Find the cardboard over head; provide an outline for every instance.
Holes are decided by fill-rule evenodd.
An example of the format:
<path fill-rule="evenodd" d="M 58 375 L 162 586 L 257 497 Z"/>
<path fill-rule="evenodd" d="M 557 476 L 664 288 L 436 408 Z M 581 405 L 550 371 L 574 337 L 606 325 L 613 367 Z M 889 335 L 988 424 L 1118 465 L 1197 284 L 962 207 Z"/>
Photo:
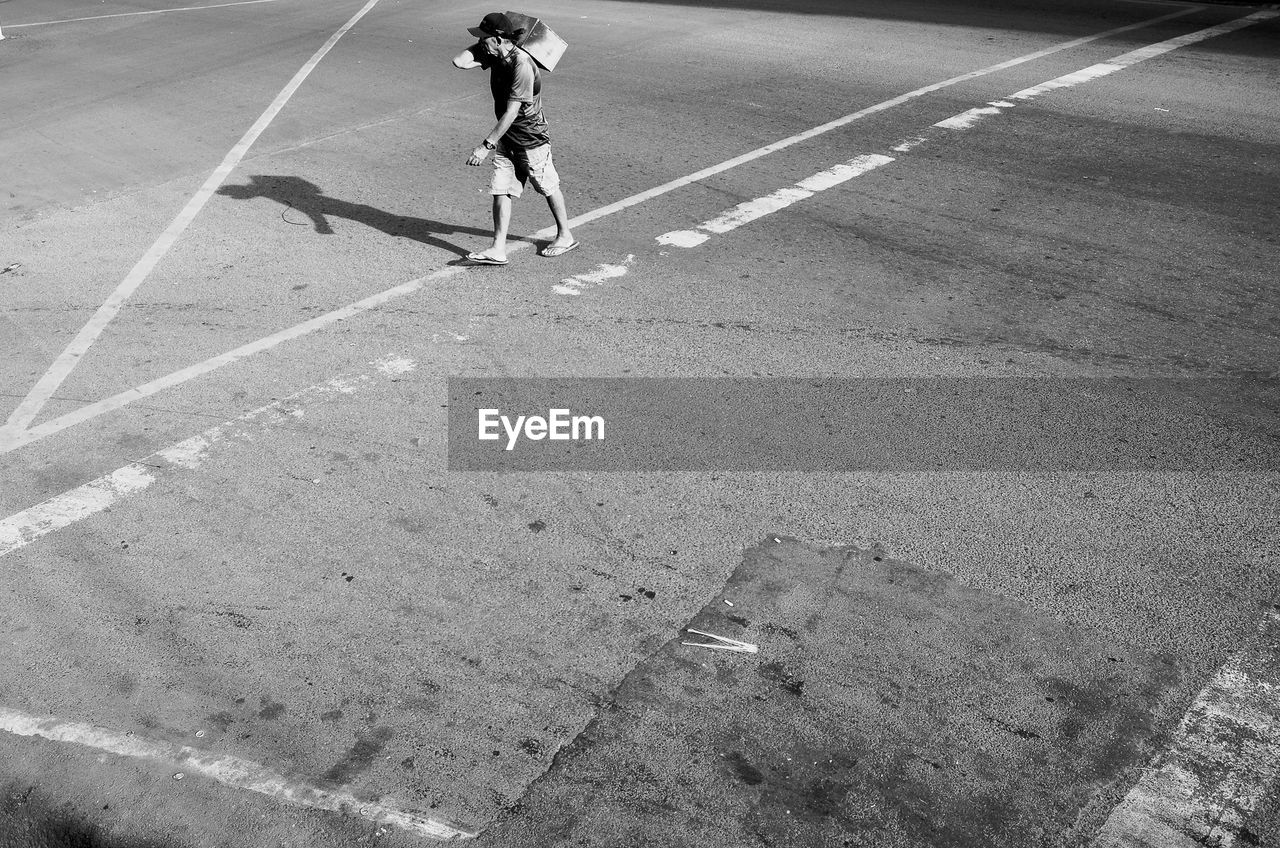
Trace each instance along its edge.
<path fill-rule="evenodd" d="M 468 27 L 469 34 L 481 39 L 493 36 L 506 38 L 533 58 L 540 67 L 552 72 L 567 48 L 567 43 L 538 18 L 515 12 L 509 11 L 488 13 L 477 27 Z"/>

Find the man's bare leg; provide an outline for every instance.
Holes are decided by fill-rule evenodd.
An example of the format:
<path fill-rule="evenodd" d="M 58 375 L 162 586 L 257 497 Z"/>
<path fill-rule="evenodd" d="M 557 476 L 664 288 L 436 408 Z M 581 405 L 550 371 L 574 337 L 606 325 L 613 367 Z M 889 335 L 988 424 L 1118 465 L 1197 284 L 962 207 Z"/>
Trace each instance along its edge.
<path fill-rule="evenodd" d="M 557 234 L 555 240 L 547 247 L 566 247 L 574 243 L 574 237 L 569 227 L 567 210 L 565 201 L 562 192 L 558 189 L 546 197 L 549 206 L 557 227 Z"/>
<path fill-rule="evenodd" d="M 477 254 L 499 261 L 506 261 L 506 243 L 511 215 L 512 205 L 512 199 L 509 195 L 504 194 L 500 195 L 493 195 L 492 213 L 494 228 L 494 234 L 491 246 Z"/>

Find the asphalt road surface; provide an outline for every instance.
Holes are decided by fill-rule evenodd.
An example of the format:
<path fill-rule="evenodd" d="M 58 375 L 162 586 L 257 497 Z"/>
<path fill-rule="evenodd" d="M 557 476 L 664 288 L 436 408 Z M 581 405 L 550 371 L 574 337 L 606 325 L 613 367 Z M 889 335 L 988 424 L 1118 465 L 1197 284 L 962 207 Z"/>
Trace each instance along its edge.
<path fill-rule="evenodd" d="M 516 202 L 509 265 L 477 268 L 463 257 L 489 244 L 488 169 L 464 164 L 494 120 L 485 72 L 450 66 L 488 6 L 431 0 L 0 0 L 0 847 L 121 848 L 420 846 L 448 838 L 485 846 L 1279 846 L 1280 680 L 1280 470 L 1278 241 L 1280 18 L 1266 7 L 1118 0 L 832 0 L 685 2 L 550 0 L 530 8 L 570 44 L 542 92 L 579 249 L 543 259 L 551 215 L 532 189 Z M 488 399 L 513 417 L 564 408 L 603 421 L 603 432 L 503 446 L 471 429 Z"/>

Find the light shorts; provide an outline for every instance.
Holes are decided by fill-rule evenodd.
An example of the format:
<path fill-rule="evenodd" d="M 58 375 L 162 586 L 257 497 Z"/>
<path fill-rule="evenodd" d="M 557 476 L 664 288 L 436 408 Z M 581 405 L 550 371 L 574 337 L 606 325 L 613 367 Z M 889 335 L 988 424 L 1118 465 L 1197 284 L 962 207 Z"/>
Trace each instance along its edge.
<path fill-rule="evenodd" d="M 552 159 L 551 145 L 546 144 L 527 150 L 509 150 L 501 144 L 493 153 L 493 172 L 490 190 L 491 195 L 508 195 L 514 198 L 521 197 L 525 181 L 532 183 L 534 189 L 543 196 L 553 194 L 559 187 L 559 178 Z"/>

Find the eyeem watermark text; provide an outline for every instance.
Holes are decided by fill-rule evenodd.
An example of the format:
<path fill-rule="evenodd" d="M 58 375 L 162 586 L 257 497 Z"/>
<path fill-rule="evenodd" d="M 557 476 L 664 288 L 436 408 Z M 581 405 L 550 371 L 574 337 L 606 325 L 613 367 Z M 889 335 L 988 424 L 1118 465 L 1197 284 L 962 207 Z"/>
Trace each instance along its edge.
<path fill-rule="evenodd" d="M 513 420 L 496 408 L 477 409 L 478 439 L 485 441 L 499 441 L 505 433 L 507 442 L 503 450 L 512 451 L 521 437 L 529 440 L 580 441 L 603 440 L 605 421 L 601 416 L 574 415 L 568 408 L 551 408 L 546 417 L 537 415 L 519 415 Z"/>

